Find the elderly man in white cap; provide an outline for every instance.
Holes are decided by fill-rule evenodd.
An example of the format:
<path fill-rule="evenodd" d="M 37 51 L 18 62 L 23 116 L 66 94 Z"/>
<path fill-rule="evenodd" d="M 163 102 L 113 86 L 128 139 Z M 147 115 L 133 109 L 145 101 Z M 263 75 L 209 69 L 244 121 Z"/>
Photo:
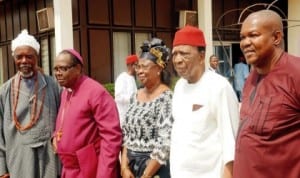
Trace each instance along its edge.
<path fill-rule="evenodd" d="M 28 34 L 27 30 L 23 30 L 11 43 L 12 53 L 16 67 L 18 71 L 13 77 L 3 84 L 0 90 L 0 177 L 21 178 L 57 178 L 58 171 L 57 166 L 58 160 L 57 156 L 53 153 L 51 145 L 51 138 L 60 101 L 60 90 L 58 85 L 53 78 L 42 73 L 39 69 L 37 65 L 39 58 L 39 52 L 40 46 L 34 37 Z"/>

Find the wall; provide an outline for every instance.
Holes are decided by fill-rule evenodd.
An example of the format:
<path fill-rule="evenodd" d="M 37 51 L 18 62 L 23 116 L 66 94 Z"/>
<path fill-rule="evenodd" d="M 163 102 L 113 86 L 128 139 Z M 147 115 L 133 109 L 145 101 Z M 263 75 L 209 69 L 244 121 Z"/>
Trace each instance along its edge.
<path fill-rule="evenodd" d="M 48 7 L 52 7 L 52 0 L 7 0 L 0 3 L 0 46 L 2 53 L 0 57 L 2 61 L 2 65 L 0 69 L 3 75 L 3 80 L 5 81 L 16 73 L 16 70 L 12 59 L 11 52 L 11 46 L 10 48 L 11 40 L 13 39 L 24 29 L 28 29 L 29 33 L 35 36 L 39 41 L 46 45 L 41 49 L 41 56 L 45 56 L 48 61 L 46 62 L 41 58 L 38 62 L 40 66 L 47 65 L 47 67 L 51 66 L 51 62 L 54 57 L 51 46 L 53 46 L 53 42 L 54 32 L 53 30 L 43 32 L 39 32 L 37 22 L 36 15 L 36 11 L 43 8 Z M 47 72 L 51 69 L 47 68 Z"/>
<path fill-rule="evenodd" d="M 142 42 L 152 37 L 158 37 L 162 39 L 168 47 L 171 47 L 173 36 L 178 26 L 178 16 L 179 10 L 185 9 L 190 10 L 194 10 L 198 7 L 193 0 L 137 0 L 91 0 L 87 1 L 81 0 L 77 1 L 73 0 L 73 13 L 74 35 L 74 47 L 82 52 L 83 57 L 87 59 L 87 65 L 86 70 L 91 77 L 103 83 L 112 82 L 120 72 L 125 70 L 124 61 L 127 55 L 141 52 L 138 46 L 141 46 Z M 125 45 L 121 47 L 119 44 Z M 171 62 L 169 66 L 171 69 Z"/>
<path fill-rule="evenodd" d="M 288 27 L 288 52 L 294 55 L 299 56 L 300 56 L 300 49 L 299 51 L 300 43 L 300 5 L 299 0 L 288 0 L 288 8 L 289 10 L 288 15 L 288 19 L 290 20 L 292 20 L 288 22 L 289 29 Z M 295 21 L 292 21 L 293 20 Z"/>

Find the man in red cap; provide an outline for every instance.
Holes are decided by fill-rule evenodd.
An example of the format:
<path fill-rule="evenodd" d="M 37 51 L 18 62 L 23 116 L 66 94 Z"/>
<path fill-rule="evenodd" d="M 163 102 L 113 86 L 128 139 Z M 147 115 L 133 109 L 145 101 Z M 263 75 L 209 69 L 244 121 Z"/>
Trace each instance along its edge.
<path fill-rule="evenodd" d="M 135 66 L 139 58 L 135 55 L 130 55 L 126 57 L 126 62 L 127 70 L 126 72 L 122 72 L 117 78 L 115 82 L 115 101 L 117 105 L 119 113 L 120 123 L 123 121 L 129 105 L 130 99 L 133 93 L 137 92 L 137 88 L 135 80 Z"/>
<path fill-rule="evenodd" d="M 191 26 L 187 26 L 176 32 L 173 43 L 172 59 L 174 67 L 177 72 L 181 77 L 176 84 L 173 97 L 172 106 L 172 112 L 174 119 L 171 138 L 170 165 L 172 178 L 180 178 L 184 177 L 193 178 L 228 178 L 232 177 L 232 172 L 235 144 L 235 140 L 238 124 L 238 100 L 232 87 L 228 81 L 223 77 L 209 70 L 205 70 L 205 49 L 206 45 L 203 33 L 200 29 Z"/>

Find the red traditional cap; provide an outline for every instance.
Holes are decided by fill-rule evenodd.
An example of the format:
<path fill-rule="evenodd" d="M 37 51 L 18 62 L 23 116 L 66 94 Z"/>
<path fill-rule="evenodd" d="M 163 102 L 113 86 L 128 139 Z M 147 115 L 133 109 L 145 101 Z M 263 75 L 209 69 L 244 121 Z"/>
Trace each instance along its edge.
<path fill-rule="evenodd" d="M 137 55 L 131 55 L 127 56 L 126 60 L 126 64 L 131 64 L 136 62 L 137 60 L 138 62 L 138 58 Z"/>
<path fill-rule="evenodd" d="M 204 35 L 203 33 L 199 28 L 187 25 L 187 26 L 184 27 L 176 32 L 175 35 L 173 42 L 173 46 L 181 45 L 185 45 L 198 46 L 205 47 L 206 45 Z"/>
<path fill-rule="evenodd" d="M 65 49 L 65 51 L 67 51 L 73 55 L 79 60 L 82 65 L 83 65 L 83 58 L 81 56 L 76 50 L 72 49 Z"/>

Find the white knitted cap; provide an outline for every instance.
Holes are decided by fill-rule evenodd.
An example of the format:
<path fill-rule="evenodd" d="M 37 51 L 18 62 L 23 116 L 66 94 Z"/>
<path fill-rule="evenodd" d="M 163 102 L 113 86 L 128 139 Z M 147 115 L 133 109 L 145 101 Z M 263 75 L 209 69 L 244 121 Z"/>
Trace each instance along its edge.
<path fill-rule="evenodd" d="M 28 35 L 28 31 L 25 29 L 13 40 L 12 41 L 11 48 L 13 53 L 17 47 L 24 46 L 29 46 L 36 50 L 37 54 L 39 54 L 40 46 L 40 45 L 37 41 L 32 35 Z"/>

